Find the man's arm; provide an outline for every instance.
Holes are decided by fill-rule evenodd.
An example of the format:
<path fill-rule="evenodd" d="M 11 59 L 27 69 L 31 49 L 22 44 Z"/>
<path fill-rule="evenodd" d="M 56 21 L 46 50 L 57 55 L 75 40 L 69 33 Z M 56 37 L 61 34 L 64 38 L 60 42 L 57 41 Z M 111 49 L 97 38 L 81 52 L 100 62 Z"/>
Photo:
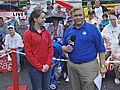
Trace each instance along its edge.
<path fill-rule="evenodd" d="M 105 64 L 105 53 L 103 52 L 104 53 L 99 53 L 100 65 L 100 70 L 101 74 L 105 74 L 107 71 Z"/>

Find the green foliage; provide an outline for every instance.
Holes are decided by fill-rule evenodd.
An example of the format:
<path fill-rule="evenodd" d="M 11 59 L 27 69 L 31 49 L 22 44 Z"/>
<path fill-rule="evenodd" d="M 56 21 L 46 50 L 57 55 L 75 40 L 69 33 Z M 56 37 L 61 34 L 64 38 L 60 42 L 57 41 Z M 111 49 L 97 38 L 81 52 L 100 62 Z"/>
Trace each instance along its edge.
<path fill-rule="evenodd" d="M 25 4 L 29 1 L 27 0 L 21 0 L 20 2 L 19 0 L 18 7 L 21 8 L 25 5 L 27 5 Z"/>

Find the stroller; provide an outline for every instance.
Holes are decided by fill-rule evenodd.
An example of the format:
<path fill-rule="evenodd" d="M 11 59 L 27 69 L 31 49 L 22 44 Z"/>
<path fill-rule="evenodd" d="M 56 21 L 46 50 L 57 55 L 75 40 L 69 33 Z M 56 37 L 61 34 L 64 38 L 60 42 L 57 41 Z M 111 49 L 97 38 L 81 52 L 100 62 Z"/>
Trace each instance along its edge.
<path fill-rule="evenodd" d="M 57 42 L 53 42 L 54 52 L 54 57 L 52 63 L 53 63 L 52 70 L 51 81 L 50 86 L 51 90 L 55 90 L 57 88 L 58 80 L 59 78 L 63 76 L 63 73 L 64 61 L 61 60 L 65 60 L 61 58 L 63 58 L 63 53 L 61 47 L 62 47 L 61 43 Z"/>

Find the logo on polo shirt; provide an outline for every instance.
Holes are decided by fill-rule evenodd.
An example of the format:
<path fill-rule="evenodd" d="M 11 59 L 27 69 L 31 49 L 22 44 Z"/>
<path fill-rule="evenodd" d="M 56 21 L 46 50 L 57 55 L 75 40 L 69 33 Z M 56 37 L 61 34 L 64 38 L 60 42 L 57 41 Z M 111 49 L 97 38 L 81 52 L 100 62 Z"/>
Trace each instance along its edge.
<path fill-rule="evenodd" d="M 84 31 L 81 33 L 84 35 L 88 34 Z"/>

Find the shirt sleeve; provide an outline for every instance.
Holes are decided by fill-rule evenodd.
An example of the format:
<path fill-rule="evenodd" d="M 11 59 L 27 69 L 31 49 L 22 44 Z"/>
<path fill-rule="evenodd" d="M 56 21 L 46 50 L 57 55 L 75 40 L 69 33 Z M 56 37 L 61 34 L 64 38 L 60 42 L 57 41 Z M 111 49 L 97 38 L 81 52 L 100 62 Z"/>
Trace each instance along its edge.
<path fill-rule="evenodd" d="M 18 34 L 17 35 L 17 39 L 16 46 L 17 48 L 25 46 L 23 44 L 23 42 L 22 37 Z"/>
<path fill-rule="evenodd" d="M 8 35 L 5 36 L 5 40 L 4 44 L 7 49 L 9 45 L 9 43 L 8 45 L 9 41 Z"/>
<path fill-rule="evenodd" d="M 101 35 L 101 34 L 97 28 L 96 26 L 94 32 L 95 32 L 94 35 L 94 40 L 95 38 L 94 42 L 96 49 L 98 53 L 102 53 L 106 51 L 105 48 L 103 39 Z"/>

